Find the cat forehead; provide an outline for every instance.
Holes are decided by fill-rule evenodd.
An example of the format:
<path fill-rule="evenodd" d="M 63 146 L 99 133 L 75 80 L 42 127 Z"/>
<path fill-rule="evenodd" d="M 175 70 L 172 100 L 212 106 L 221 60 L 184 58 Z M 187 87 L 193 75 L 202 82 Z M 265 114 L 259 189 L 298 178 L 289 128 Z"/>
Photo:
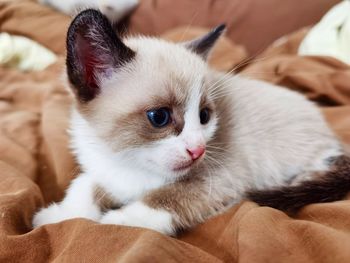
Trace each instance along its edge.
<path fill-rule="evenodd" d="M 108 104 L 115 104 L 127 111 L 134 111 L 135 107 L 142 109 L 155 107 L 180 105 L 185 106 L 193 94 L 200 96 L 206 93 L 205 78 L 207 70 L 206 63 L 199 57 L 178 44 L 169 43 L 161 40 L 149 38 L 141 38 L 139 39 L 130 39 L 125 42 L 129 47 L 136 51 L 136 56 L 133 62 L 126 66 L 126 70 L 107 80 L 104 84 L 107 88 L 103 89 L 106 96 L 101 96 L 102 100 L 110 102 Z"/>
<path fill-rule="evenodd" d="M 158 38 L 141 37 L 137 38 L 130 38 L 125 40 L 126 45 L 133 49 L 136 53 L 135 61 L 139 67 L 147 71 L 156 69 L 158 73 L 167 72 L 180 75 L 184 78 L 192 79 L 192 75 L 196 72 L 196 75 L 205 73 L 207 69 L 207 64 L 203 59 L 186 48 L 182 44 L 169 42 Z"/>
<path fill-rule="evenodd" d="M 144 111 L 152 109 L 164 107 L 173 108 L 173 107 L 180 108 L 185 112 L 188 105 L 193 98 L 199 98 L 201 102 L 206 99 L 207 92 L 203 78 L 194 74 L 190 80 L 181 76 L 174 74 L 157 74 L 153 76 L 150 74 L 146 75 L 142 74 L 129 74 L 134 79 L 130 79 L 129 76 L 122 80 L 111 79 L 106 85 L 107 87 L 100 97 L 95 100 L 95 102 L 103 106 L 104 110 L 108 109 L 122 113 Z"/>

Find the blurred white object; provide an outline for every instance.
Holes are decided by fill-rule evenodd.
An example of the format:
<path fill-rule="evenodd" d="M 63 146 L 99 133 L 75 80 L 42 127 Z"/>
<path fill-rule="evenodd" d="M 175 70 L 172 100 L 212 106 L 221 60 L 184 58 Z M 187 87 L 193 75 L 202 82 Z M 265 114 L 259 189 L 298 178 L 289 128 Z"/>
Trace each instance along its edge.
<path fill-rule="evenodd" d="M 133 10 L 139 4 L 139 0 L 39 0 L 40 3 L 50 6 L 66 14 L 71 15 L 76 15 L 78 12 L 88 8 L 98 9 L 107 16 L 110 21 L 115 22 L 119 21 Z"/>
<path fill-rule="evenodd" d="M 100 11 L 108 17 L 110 21 L 115 22 L 117 22 L 128 14 L 139 4 L 139 0 L 99 0 L 98 3 L 98 7 Z"/>
<path fill-rule="evenodd" d="M 0 33 L 0 63 L 8 67 L 13 67 L 19 69 L 23 71 L 36 71 L 45 69 L 48 66 L 56 61 L 57 59 L 56 55 L 52 52 L 34 41 L 25 37 L 19 36 L 12 36 L 6 33 Z"/>
<path fill-rule="evenodd" d="M 321 55 L 332 56 L 346 63 L 350 63 L 350 1 L 345 0 L 332 8 L 322 19 L 318 24 L 313 27 L 304 39 L 299 48 L 299 55 Z"/>

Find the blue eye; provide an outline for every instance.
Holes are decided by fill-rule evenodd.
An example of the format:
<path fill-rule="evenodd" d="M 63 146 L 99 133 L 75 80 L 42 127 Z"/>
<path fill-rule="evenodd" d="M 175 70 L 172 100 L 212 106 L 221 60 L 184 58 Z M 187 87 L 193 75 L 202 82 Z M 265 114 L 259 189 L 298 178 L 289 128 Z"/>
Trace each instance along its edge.
<path fill-rule="evenodd" d="M 209 122 L 210 118 L 210 113 L 208 108 L 203 108 L 200 112 L 200 123 L 203 125 Z"/>
<path fill-rule="evenodd" d="M 159 109 L 147 111 L 147 116 L 149 120 L 154 127 L 159 128 L 166 126 L 169 123 L 170 119 L 170 110 L 167 108 L 161 108 Z"/>

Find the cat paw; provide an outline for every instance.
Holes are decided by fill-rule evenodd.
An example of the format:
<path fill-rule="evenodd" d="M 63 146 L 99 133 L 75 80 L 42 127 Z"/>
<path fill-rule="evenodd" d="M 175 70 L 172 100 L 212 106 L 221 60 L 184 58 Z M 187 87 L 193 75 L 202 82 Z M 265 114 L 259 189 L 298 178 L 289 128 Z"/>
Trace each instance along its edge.
<path fill-rule="evenodd" d="M 48 208 L 43 208 L 36 213 L 33 218 L 32 224 L 34 228 L 47 224 L 57 223 L 66 220 L 76 218 L 84 218 L 96 221 L 100 220 L 101 216 L 101 212 L 97 207 L 93 206 L 84 206 L 82 205 L 77 207 L 75 206 L 71 207 L 71 206 L 67 207 L 60 204 L 54 203 L 47 207 Z"/>
<path fill-rule="evenodd" d="M 172 217 L 170 213 L 164 210 L 154 209 L 146 205 L 141 202 L 135 202 L 135 203 L 128 205 L 121 209 L 117 210 L 113 210 L 108 212 L 101 218 L 100 223 L 103 224 L 110 224 L 130 226 L 137 227 L 141 227 L 151 229 L 160 232 L 164 234 L 170 235 L 174 234 L 174 231 L 172 221 Z"/>
<path fill-rule="evenodd" d="M 131 220 L 128 219 L 128 215 L 122 211 L 117 210 L 113 210 L 108 212 L 103 215 L 100 221 L 101 224 L 107 224 L 124 225 L 128 225 L 128 221 L 130 223 Z"/>
<path fill-rule="evenodd" d="M 43 208 L 34 215 L 32 224 L 34 228 L 47 224 L 56 223 L 61 221 L 64 220 L 64 215 L 61 210 L 58 204 L 51 204 L 48 208 Z"/>

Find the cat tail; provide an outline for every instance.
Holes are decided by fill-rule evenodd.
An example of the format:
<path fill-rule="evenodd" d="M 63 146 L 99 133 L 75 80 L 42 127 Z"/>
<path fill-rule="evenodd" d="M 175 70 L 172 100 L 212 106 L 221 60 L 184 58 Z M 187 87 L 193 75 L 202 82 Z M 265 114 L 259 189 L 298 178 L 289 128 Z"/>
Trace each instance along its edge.
<path fill-rule="evenodd" d="M 331 202 L 344 199 L 350 191 L 350 157 L 344 155 L 339 157 L 338 157 L 333 161 L 329 171 L 325 172 L 322 176 L 316 179 L 302 182 L 298 185 L 281 187 L 269 190 L 251 190 L 246 193 L 246 197 L 262 206 L 269 206 L 281 210 L 290 214 L 294 214 L 303 207 L 309 204 Z"/>

